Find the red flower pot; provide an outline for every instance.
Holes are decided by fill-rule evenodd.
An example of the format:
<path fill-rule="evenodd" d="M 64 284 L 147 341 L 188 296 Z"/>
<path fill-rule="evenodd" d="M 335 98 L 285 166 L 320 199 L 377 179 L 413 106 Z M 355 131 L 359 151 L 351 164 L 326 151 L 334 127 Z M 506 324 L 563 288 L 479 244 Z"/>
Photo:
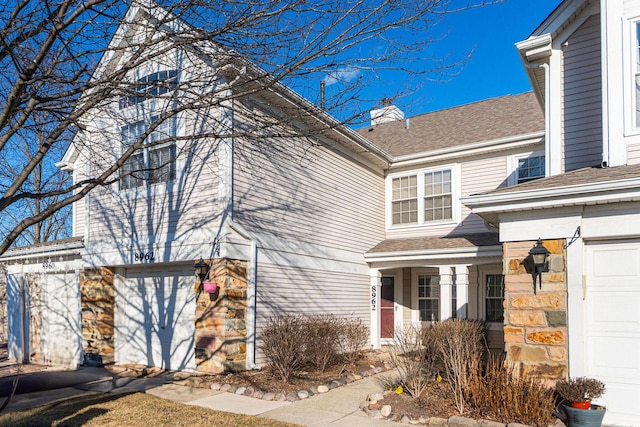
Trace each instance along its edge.
<path fill-rule="evenodd" d="M 585 402 L 570 402 L 570 406 L 574 408 L 581 409 L 590 409 L 591 405 L 591 402 L 587 401 L 583 401 Z"/>

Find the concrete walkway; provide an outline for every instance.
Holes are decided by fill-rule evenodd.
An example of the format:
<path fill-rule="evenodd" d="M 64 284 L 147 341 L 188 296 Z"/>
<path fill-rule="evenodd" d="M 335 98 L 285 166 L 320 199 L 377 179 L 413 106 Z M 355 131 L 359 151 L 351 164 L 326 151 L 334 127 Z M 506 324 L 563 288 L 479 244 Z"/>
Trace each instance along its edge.
<path fill-rule="evenodd" d="M 165 378 L 125 378 L 115 377 L 100 368 L 86 368 L 80 371 L 69 371 L 57 373 L 53 376 L 60 382 L 61 387 L 57 388 L 37 389 L 37 384 L 42 384 L 45 375 L 51 377 L 51 373 L 41 372 L 42 378 L 37 374 L 28 374 L 29 380 L 21 379 L 34 385 L 34 389 L 15 395 L 5 412 L 14 412 L 57 401 L 92 393 L 145 392 L 166 399 L 186 404 L 222 411 L 263 417 L 312 427 L 329 426 L 390 426 L 392 422 L 368 417 L 358 406 L 371 392 L 382 391 L 383 379 L 394 375 L 392 371 L 365 378 L 303 400 L 292 402 L 266 401 L 230 393 L 200 388 L 193 388 L 171 383 Z M 44 382 L 53 388 L 51 381 Z"/>
<path fill-rule="evenodd" d="M 322 394 L 316 395 L 307 399 L 294 402 L 285 402 L 265 401 L 235 394 L 203 389 L 190 389 L 185 393 L 185 387 L 171 384 L 147 390 L 147 393 L 188 404 L 223 411 L 258 416 L 312 427 L 331 426 L 347 426 L 351 427 L 368 426 L 389 426 L 392 422 L 385 420 L 378 420 L 367 416 L 359 407 L 369 393 L 382 390 L 382 379 L 389 377 L 391 373 L 387 372 L 362 379 Z"/>

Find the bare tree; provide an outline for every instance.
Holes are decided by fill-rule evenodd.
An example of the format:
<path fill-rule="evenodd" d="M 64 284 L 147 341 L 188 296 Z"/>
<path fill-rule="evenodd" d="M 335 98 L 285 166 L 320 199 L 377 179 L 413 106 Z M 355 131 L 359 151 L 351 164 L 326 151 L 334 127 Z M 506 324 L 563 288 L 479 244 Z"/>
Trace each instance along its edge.
<path fill-rule="evenodd" d="M 413 83 L 456 69 L 467 54 L 454 58 L 434 58 L 428 48 L 444 35 L 433 28 L 446 14 L 491 3 L 486 0 L 330 0 L 322 1 L 236 0 L 218 1 L 184 0 L 155 3 L 151 0 L 11 0 L 0 5 L 0 147 L 2 162 L 0 212 L 13 215 L 13 222 L 3 219 L 0 254 L 4 253 L 26 230 L 34 230 L 39 239 L 56 237 L 33 228 L 99 186 L 134 185 L 139 181 L 170 174 L 175 153 L 156 150 L 153 161 L 142 162 L 140 153 L 177 137 L 171 131 L 175 118 L 193 114 L 203 124 L 197 135 L 188 135 L 184 150 L 190 150 L 196 138 L 214 140 L 235 135 L 249 137 L 268 145 L 273 136 L 290 136 L 305 144 L 305 136 L 363 118 L 362 106 L 371 104 L 361 97 L 363 88 L 378 78 L 381 72 L 392 70 L 396 80 L 414 78 Z M 91 165 L 82 171 L 73 170 L 74 178 L 44 182 L 52 173 L 44 173 L 70 144 L 80 148 Z M 128 107 L 142 108 L 149 99 L 156 105 L 143 126 L 127 123 L 125 111 Z M 219 113 L 224 106 L 238 116 L 251 115 L 252 127 L 230 127 L 227 118 Z M 263 111 L 250 101 L 257 93 L 274 99 L 274 111 Z M 320 101 L 318 88 L 323 79 L 327 85 L 339 81 L 341 90 L 328 91 Z M 280 124 L 287 119 L 308 134 L 293 134 Z M 96 140 L 112 142 L 111 151 L 93 146 Z M 323 110 L 301 101 L 303 97 L 323 106 Z M 106 125 L 106 117 L 121 124 L 115 128 Z M 163 72 L 152 65 L 164 62 Z M 26 146 L 36 148 L 25 156 Z M 280 94 L 286 93 L 287 101 L 282 103 Z M 207 70 L 197 64 L 209 64 Z"/>

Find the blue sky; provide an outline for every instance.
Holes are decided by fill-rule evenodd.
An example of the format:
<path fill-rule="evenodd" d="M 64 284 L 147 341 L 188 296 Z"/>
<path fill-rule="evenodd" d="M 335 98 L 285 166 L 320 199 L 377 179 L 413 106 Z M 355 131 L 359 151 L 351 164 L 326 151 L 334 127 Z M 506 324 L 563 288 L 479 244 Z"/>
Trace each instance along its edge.
<path fill-rule="evenodd" d="M 451 77 L 449 81 L 427 82 L 414 93 L 405 97 L 397 99 L 393 102 L 402 109 L 407 117 L 489 98 L 510 94 L 517 94 L 531 90 L 531 86 L 527 78 L 514 44 L 527 38 L 535 29 L 555 8 L 562 0 L 507 0 L 502 3 L 475 9 L 447 16 L 441 24 L 441 30 L 450 29 L 448 37 L 438 43 L 440 53 L 450 53 L 457 57 L 474 48 L 472 56 L 458 75 Z M 380 88 L 378 93 L 385 97 L 384 88 Z M 393 85 L 389 85 L 389 90 L 393 90 Z"/>

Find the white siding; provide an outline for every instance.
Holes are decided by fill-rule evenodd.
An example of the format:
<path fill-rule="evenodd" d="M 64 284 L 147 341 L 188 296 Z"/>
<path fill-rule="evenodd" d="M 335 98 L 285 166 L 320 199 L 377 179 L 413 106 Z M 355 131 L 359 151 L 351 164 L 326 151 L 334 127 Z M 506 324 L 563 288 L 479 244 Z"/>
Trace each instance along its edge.
<path fill-rule="evenodd" d="M 582 24 L 575 33 L 570 36 L 564 46 L 563 53 L 563 74 L 562 83 L 563 159 L 564 171 L 569 171 L 584 167 L 599 165 L 602 160 L 602 110 L 600 31 L 600 15 L 593 15 Z"/>
<path fill-rule="evenodd" d="M 322 142 L 303 138 L 281 137 L 263 137 L 245 141 L 239 139 L 235 140 L 234 175 L 234 219 L 254 234 L 270 236 L 279 240 L 298 241 L 362 254 L 384 238 L 384 189 L 382 173 L 357 162 Z M 283 132 L 291 133 L 291 129 L 282 129 Z"/>
<path fill-rule="evenodd" d="M 301 314 L 325 314 L 329 313 L 341 316 L 359 318 L 368 323 L 370 291 L 368 274 L 360 275 L 337 271 L 328 271 L 306 268 L 280 266 L 272 264 L 261 264 L 258 270 L 256 294 L 257 307 L 256 320 L 256 333 L 258 349 L 260 345 L 261 332 L 269 318 L 275 316 Z"/>
<path fill-rule="evenodd" d="M 640 163 L 640 144 L 635 144 L 633 145 L 629 145 L 627 148 L 627 153 L 628 163 L 629 165 L 636 164 Z"/>
<path fill-rule="evenodd" d="M 461 194 L 463 197 L 488 191 L 507 185 L 509 172 L 508 167 L 508 158 L 504 155 L 498 155 L 497 154 L 480 159 L 466 162 L 461 165 L 461 179 L 462 189 Z M 486 232 L 487 230 L 483 220 L 477 214 L 472 214 L 469 208 L 463 205 L 462 208 L 462 221 L 459 228 L 456 232 L 464 230 L 465 233 L 471 233 Z"/>

